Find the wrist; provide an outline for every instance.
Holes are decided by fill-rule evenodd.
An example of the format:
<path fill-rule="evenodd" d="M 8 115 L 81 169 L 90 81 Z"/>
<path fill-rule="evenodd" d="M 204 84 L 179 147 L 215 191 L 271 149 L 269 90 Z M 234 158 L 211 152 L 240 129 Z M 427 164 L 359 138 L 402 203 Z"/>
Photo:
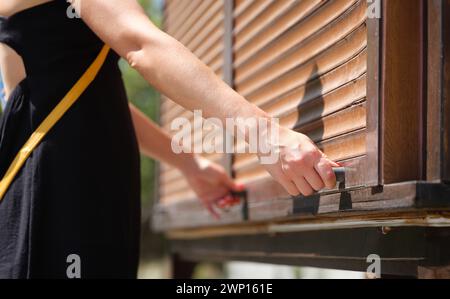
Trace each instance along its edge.
<path fill-rule="evenodd" d="M 260 158 L 265 157 L 272 155 L 277 155 L 281 153 L 284 149 L 294 147 L 296 148 L 300 145 L 311 143 L 309 137 L 303 134 L 282 126 L 276 121 L 271 123 L 268 127 L 266 131 L 260 132 L 259 139 L 258 155 Z"/>
<path fill-rule="evenodd" d="M 177 158 L 175 163 L 175 167 L 177 167 L 183 174 L 187 175 L 187 174 L 191 175 L 196 172 L 201 168 L 200 163 L 199 157 L 195 154 L 189 153 L 182 153 L 177 155 Z"/>

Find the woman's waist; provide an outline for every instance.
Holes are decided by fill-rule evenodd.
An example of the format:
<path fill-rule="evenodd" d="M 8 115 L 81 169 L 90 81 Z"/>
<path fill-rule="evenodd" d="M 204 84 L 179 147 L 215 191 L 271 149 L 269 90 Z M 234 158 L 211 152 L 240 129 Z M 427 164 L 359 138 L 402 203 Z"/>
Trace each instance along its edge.
<path fill-rule="evenodd" d="M 34 79 L 38 79 L 39 77 L 64 78 L 71 78 L 82 75 L 88 68 L 99 54 L 104 44 L 99 44 L 88 48 L 78 49 L 73 49 L 61 52 L 57 52 L 53 53 L 49 52 L 36 51 L 27 54 L 22 57 L 24 64 L 26 73 L 28 77 L 34 77 Z M 119 57 L 115 52 L 111 51 L 104 65 L 110 67 L 118 66 L 117 65 Z"/>

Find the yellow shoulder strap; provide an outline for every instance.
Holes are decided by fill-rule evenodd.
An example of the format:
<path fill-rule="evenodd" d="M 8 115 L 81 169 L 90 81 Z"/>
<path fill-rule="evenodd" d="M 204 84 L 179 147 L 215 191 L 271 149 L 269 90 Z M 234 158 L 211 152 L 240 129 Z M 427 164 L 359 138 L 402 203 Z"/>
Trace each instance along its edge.
<path fill-rule="evenodd" d="M 0 201 L 2 200 L 9 187 L 20 170 L 30 155 L 52 128 L 62 117 L 78 99 L 95 78 L 103 65 L 106 59 L 110 49 L 106 44 L 94 61 L 78 81 L 39 126 L 20 150 L 11 164 L 3 178 L 0 182 Z"/>

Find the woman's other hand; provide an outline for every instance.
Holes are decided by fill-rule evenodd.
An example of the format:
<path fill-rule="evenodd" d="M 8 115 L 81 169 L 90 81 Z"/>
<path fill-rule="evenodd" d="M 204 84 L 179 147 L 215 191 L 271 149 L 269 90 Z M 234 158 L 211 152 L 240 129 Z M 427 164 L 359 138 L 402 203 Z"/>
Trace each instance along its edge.
<path fill-rule="evenodd" d="M 233 199 L 231 193 L 243 191 L 244 186 L 235 183 L 222 166 L 199 156 L 195 156 L 195 162 L 190 167 L 182 170 L 190 186 L 204 205 L 215 219 L 219 219 L 219 214 L 215 208 L 220 201 L 227 201 L 231 202 Z"/>

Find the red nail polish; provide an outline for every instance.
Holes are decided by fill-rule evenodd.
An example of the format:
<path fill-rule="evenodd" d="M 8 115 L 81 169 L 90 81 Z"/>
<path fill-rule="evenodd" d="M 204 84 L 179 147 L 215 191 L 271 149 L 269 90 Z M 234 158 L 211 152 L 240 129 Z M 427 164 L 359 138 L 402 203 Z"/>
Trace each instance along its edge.
<path fill-rule="evenodd" d="M 221 199 L 217 201 L 217 205 L 220 209 L 224 209 L 226 207 L 227 203 L 228 202 L 224 199 Z"/>

